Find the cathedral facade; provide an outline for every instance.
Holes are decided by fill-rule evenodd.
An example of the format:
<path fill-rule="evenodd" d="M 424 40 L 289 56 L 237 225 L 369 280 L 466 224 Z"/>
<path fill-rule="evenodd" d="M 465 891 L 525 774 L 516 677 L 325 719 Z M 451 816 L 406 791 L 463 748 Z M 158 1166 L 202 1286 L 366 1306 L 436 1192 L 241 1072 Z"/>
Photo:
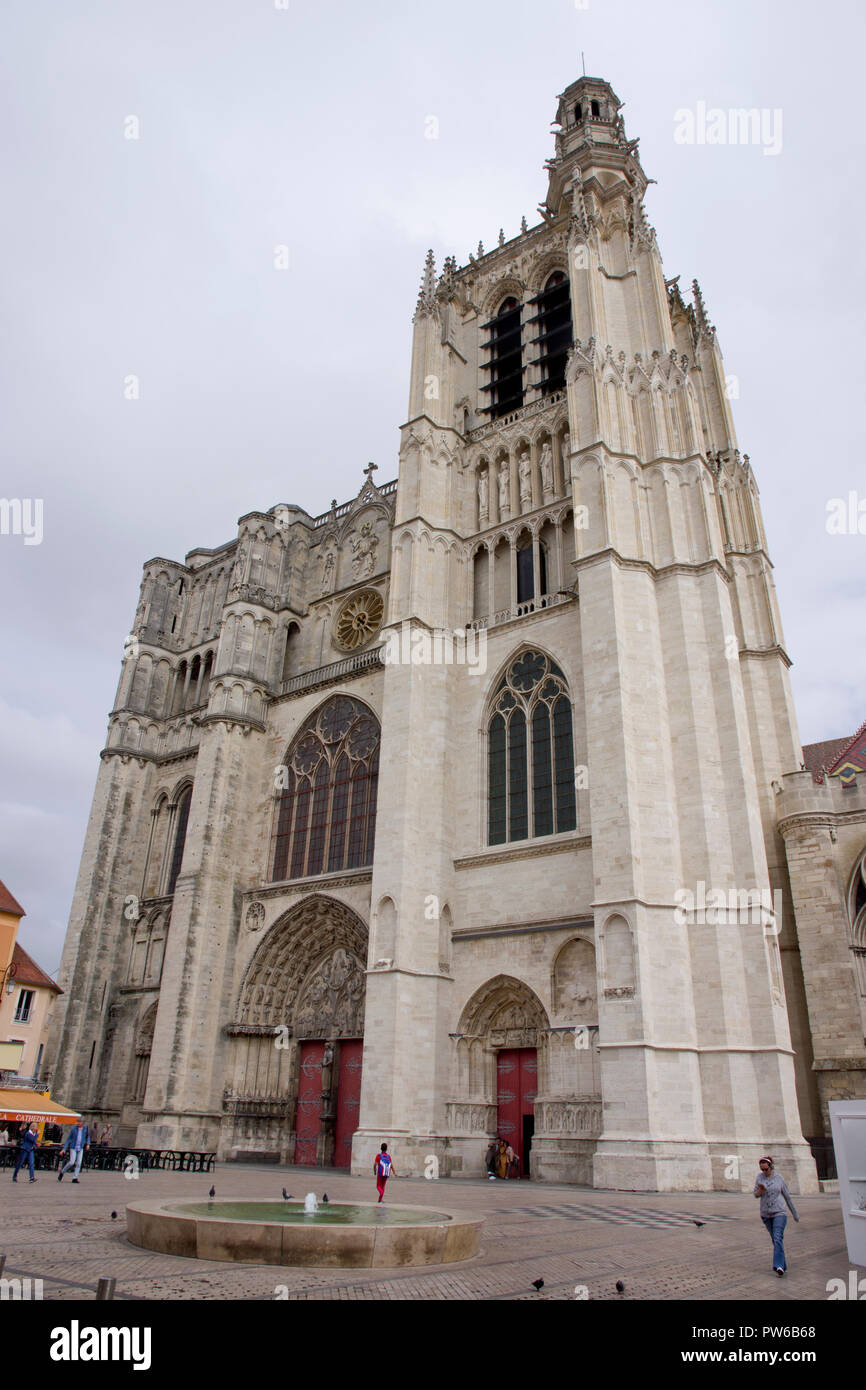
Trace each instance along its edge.
<path fill-rule="evenodd" d="M 146 565 L 97 783 L 59 981 L 65 995 L 51 1054 L 55 1091 L 138 1147 L 216 1150 L 221 1158 L 344 1165 L 364 1174 L 387 1139 L 399 1173 L 478 1176 L 490 1136 L 509 1138 L 531 1177 L 629 1190 L 746 1189 L 765 1151 L 800 1191 L 816 1190 L 815 1164 L 804 1136 L 825 1133 L 827 1099 L 863 1082 L 863 1011 L 848 948 L 818 900 L 812 993 L 792 900 L 786 848 L 808 842 L 797 883 L 814 898 L 806 799 L 788 670 L 754 474 L 737 446 L 720 349 L 697 285 L 688 301 L 664 269 L 643 201 L 647 180 L 608 83 L 583 77 L 561 94 L 542 221 L 460 266 L 428 256 L 415 314 L 409 402 L 396 481 L 377 484 L 371 464 L 355 498 L 315 516 L 288 502 L 242 517 L 233 541 Z M 812 1052 L 825 986 L 839 996 L 826 1036 L 823 1092 Z"/>

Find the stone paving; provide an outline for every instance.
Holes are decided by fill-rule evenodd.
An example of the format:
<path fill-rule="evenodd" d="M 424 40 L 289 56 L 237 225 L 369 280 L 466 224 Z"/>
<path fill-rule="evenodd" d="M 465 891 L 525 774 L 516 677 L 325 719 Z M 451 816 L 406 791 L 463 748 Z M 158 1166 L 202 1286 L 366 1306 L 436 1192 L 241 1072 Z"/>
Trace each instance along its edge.
<path fill-rule="evenodd" d="M 0 1254 L 7 1254 L 5 1274 L 43 1279 L 45 1300 L 77 1300 L 93 1296 L 99 1276 L 116 1276 L 117 1298 L 171 1300 L 335 1300 L 575 1300 L 578 1285 L 589 1300 L 827 1300 L 827 1280 L 850 1275 L 839 1198 L 833 1194 L 795 1198 L 801 1223 L 790 1220 L 785 1234 L 790 1273 L 781 1281 L 771 1271 L 771 1245 L 751 1194 L 622 1193 L 517 1181 L 392 1179 L 387 1190 L 390 1203 L 474 1213 L 485 1217 L 480 1253 L 472 1260 L 455 1265 L 393 1270 L 314 1270 L 266 1265 L 233 1265 L 150 1253 L 131 1245 L 126 1236 L 125 1203 L 132 1200 L 203 1198 L 214 1183 L 218 1199 L 279 1197 L 283 1186 L 299 1199 L 311 1190 L 335 1200 L 374 1201 L 375 1182 L 336 1170 L 230 1165 L 204 1175 L 165 1172 L 143 1173 L 136 1181 L 111 1172 L 84 1172 L 77 1187 L 46 1172 L 31 1187 L 23 1170 L 14 1186 L 8 1170 L 0 1174 Z M 531 1286 L 537 1277 L 545 1280 L 541 1296 Z M 616 1293 L 616 1280 L 624 1282 L 625 1294 Z"/>

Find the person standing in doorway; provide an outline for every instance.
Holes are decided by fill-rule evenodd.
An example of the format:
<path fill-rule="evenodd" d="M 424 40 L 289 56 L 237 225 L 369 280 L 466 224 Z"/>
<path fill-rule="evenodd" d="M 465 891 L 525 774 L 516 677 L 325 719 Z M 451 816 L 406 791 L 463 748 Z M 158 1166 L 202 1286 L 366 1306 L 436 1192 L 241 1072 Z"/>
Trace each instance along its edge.
<path fill-rule="evenodd" d="M 781 1175 L 775 1173 L 773 1160 L 769 1155 L 759 1159 L 760 1172 L 755 1182 L 754 1196 L 760 1199 L 760 1212 L 761 1218 L 773 1241 L 773 1269 L 778 1277 L 783 1277 L 787 1268 L 783 1240 L 787 1222 L 786 1203 L 795 1221 L 799 1223 L 799 1217 L 791 1199 L 787 1185 Z"/>
<path fill-rule="evenodd" d="M 387 1151 L 388 1147 L 386 1143 L 382 1143 L 380 1150 L 374 1161 L 374 1171 L 377 1182 L 377 1189 L 379 1193 L 378 1202 L 383 1203 L 386 1182 L 390 1176 L 396 1176 L 391 1156 Z"/>
<path fill-rule="evenodd" d="M 89 1130 L 87 1125 L 79 1121 L 72 1129 L 61 1153 L 68 1152 L 68 1162 L 58 1170 L 58 1181 L 60 1182 L 65 1173 L 74 1167 L 73 1183 L 78 1183 L 80 1170 L 84 1152 L 89 1149 Z"/>
<path fill-rule="evenodd" d="M 496 1181 L 496 1172 L 498 1157 L 498 1140 L 492 1139 L 488 1147 L 485 1160 L 485 1164 L 488 1175 L 488 1179 L 492 1181 Z"/>
<path fill-rule="evenodd" d="M 501 1179 L 507 1179 L 508 1171 L 507 1145 L 505 1140 L 500 1137 L 497 1159 L 497 1176 Z"/>
<path fill-rule="evenodd" d="M 29 1167 L 30 1183 L 37 1181 L 34 1176 L 35 1160 L 34 1156 L 38 1138 L 37 1127 L 32 1123 L 24 1128 L 19 1138 L 19 1150 L 12 1181 L 17 1183 L 17 1173 L 26 1161 Z"/>

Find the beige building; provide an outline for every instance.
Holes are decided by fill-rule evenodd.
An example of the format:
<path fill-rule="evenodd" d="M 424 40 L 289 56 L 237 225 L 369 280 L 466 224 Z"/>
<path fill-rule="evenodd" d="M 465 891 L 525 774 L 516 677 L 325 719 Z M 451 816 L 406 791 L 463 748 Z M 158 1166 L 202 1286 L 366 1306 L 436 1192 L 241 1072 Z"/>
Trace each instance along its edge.
<path fill-rule="evenodd" d="M 62 992 L 57 984 L 42 970 L 17 941 L 18 927 L 25 912 L 4 885 L 0 882 L 0 1041 L 20 1045 L 20 1060 L 14 1069 L 15 1084 L 25 1081 L 32 1083 L 42 1080 L 46 1038 L 51 1024 L 55 1001 Z M 4 1084 L 14 1079 L 4 1072 L 0 1078 Z"/>
<path fill-rule="evenodd" d="M 356 498 L 314 516 L 285 502 L 244 516 L 225 545 L 147 563 L 101 764 L 60 975 L 67 1003 L 53 1043 L 56 1086 L 92 1120 L 112 1120 L 119 1141 L 296 1162 L 343 1163 L 362 1173 L 387 1138 L 399 1173 L 480 1174 L 489 1136 L 504 1134 L 534 1178 L 647 1190 L 750 1189 L 758 1154 L 770 1151 L 795 1189 L 815 1190 L 816 1166 L 804 1137 L 824 1134 L 826 1095 L 864 1093 L 863 982 L 854 974 L 847 890 L 828 893 L 830 821 L 836 815 L 839 885 L 866 847 L 852 803 L 803 778 L 784 644 L 754 474 L 737 444 L 719 344 L 696 283 L 688 301 L 665 271 L 643 204 L 647 180 L 608 83 L 583 77 L 561 94 L 542 221 L 461 266 L 427 260 L 415 314 L 407 423 L 402 428 L 397 480 L 378 486 L 371 465 Z"/>

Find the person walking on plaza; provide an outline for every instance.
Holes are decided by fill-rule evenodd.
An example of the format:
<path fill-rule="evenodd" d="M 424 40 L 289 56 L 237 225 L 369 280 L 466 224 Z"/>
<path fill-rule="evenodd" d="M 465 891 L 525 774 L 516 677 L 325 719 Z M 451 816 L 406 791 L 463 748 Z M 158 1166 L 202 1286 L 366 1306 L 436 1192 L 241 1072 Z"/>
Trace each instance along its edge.
<path fill-rule="evenodd" d="M 387 1152 L 387 1143 L 382 1143 L 380 1150 L 374 1161 L 374 1171 L 377 1181 L 377 1189 L 379 1193 L 378 1202 L 383 1203 L 386 1182 L 390 1176 L 396 1176 L 391 1156 Z"/>
<path fill-rule="evenodd" d="M 78 1183 L 80 1170 L 84 1152 L 89 1149 L 89 1130 L 87 1125 L 79 1121 L 71 1130 L 61 1153 L 68 1152 L 68 1162 L 58 1170 L 58 1181 L 60 1182 L 65 1173 L 74 1168 L 73 1182 Z"/>
<path fill-rule="evenodd" d="M 795 1221 L 800 1221 L 784 1179 L 775 1172 L 773 1160 L 769 1155 L 759 1159 L 760 1172 L 755 1182 L 754 1196 L 760 1199 L 760 1216 L 773 1241 L 773 1269 L 778 1277 L 783 1277 L 787 1268 L 783 1240 L 787 1222 L 786 1203 Z"/>
<path fill-rule="evenodd" d="M 29 1167 L 30 1183 L 37 1181 L 34 1175 L 35 1161 L 34 1156 L 38 1137 L 36 1125 L 32 1122 L 19 1137 L 19 1150 L 12 1181 L 17 1183 L 17 1173 L 26 1161 Z"/>

